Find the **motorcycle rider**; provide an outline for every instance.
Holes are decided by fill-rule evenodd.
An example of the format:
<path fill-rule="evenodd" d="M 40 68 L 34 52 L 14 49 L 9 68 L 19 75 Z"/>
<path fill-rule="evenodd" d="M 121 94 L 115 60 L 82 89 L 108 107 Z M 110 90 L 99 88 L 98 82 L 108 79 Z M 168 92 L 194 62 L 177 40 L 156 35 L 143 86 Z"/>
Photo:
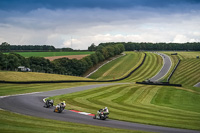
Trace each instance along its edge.
<path fill-rule="evenodd" d="M 100 114 L 103 112 L 109 114 L 109 111 L 107 107 L 103 108 L 105 109 L 99 109 L 101 110 L 97 111 L 97 117 L 100 118 Z"/>
<path fill-rule="evenodd" d="M 60 109 L 60 104 L 57 104 L 56 107 L 58 109 Z"/>
<path fill-rule="evenodd" d="M 61 101 L 61 107 L 64 107 L 64 109 L 66 105 L 64 100 L 62 103 Z"/>
<path fill-rule="evenodd" d="M 106 106 L 103 110 L 104 112 L 109 113 L 109 111 L 107 107 Z"/>
<path fill-rule="evenodd" d="M 46 101 L 44 107 L 48 108 L 49 107 L 53 106 L 53 100 L 51 99 L 52 100 L 49 99 L 47 100 Z"/>

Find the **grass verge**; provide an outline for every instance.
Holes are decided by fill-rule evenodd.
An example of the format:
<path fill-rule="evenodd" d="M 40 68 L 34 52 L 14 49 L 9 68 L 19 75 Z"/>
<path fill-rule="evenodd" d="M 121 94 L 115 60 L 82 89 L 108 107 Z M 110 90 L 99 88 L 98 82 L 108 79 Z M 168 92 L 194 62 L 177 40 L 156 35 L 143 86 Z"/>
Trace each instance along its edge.
<path fill-rule="evenodd" d="M 9 81 L 51 81 L 68 80 L 92 80 L 87 78 L 82 77 L 72 76 L 64 75 L 52 74 L 44 73 L 28 72 L 21 72 L 5 71 L 0 71 L 0 80 Z"/>
<path fill-rule="evenodd" d="M 75 123 L 58 121 L 54 120 L 46 119 L 35 117 L 23 115 L 18 114 L 9 112 L 8 111 L 0 110 L 0 130 L 2 133 L 7 132 L 18 133 L 37 133 L 41 132 L 54 133 L 79 133 L 142 133 L 142 131 L 137 131 L 120 129 L 103 127 L 94 126 L 90 125 L 80 124 Z"/>
<path fill-rule="evenodd" d="M 35 92 L 49 91 L 52 90 L 68 88 L 72 87 L 79 86 L 95 84 L 97 83 L 63 83 L 49 84 L 51 83 L 47 84 L 6 84 L 2 83 L 1 85 L 0 83 L 0 96 L 10 95 L 19 94 Z"/>

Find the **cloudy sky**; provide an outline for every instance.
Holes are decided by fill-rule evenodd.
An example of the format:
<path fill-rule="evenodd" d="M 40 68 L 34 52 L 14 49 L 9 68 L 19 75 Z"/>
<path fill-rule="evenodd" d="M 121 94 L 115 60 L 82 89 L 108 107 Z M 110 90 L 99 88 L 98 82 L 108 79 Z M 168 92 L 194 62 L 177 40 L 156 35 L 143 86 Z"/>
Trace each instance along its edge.
<path fill-rule="evenodd" d="M 93 43 L 97 45 L 102 42 L 176 42 L 180 43 L 187 42 L 200 42 L 200 0 L 0 0 L 0 44 L 5 41 L 11 44 L 18 44 L 23 45 L 27 44 L 38 45 L 44 44 L 49 45 L 53 45 L 57 48 L 66 47 L 72 47 L 74 49 L 86 49 Z"/>

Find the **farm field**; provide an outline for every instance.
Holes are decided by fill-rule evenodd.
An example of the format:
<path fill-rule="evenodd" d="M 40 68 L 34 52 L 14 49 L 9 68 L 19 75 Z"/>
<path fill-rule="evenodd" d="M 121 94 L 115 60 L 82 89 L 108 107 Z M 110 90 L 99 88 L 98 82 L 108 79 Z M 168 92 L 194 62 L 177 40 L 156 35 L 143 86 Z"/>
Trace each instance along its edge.
<path fill-rule="evenodd" d="M 29 57 L 33 56 L 38 57 L 49 57 L 58 56 L 62 56 L 77 55 L 88 55 L 93 53 L 95 52 L 91 52 L 87 51 L 88 52 L 16 52 L 16 53 L 21 55 L 25 57 Z"/>
<path fill-rule="evenodd" d="M 56 59 L 62 58 L 75 59 L 79 60 L 89 55 L 69 55 L 67 56 L 56 56 L 46 57 L 43 58 L 48 59 L 51 61 L 52 61 Z"/>
<path fill-rule="evenodd" d="M 130 71 L 134 69 L 134 68 L 138 63 L 139 61 L 143 59 L 144 53 L 138 52 L 125 52 L 126 55 L 119 58 L 107 64 L 102 67 L 96 72 L 89 77 L 90 78 L 100 80 L 104 80 L 117 79 L 126 76 Z"/>
<path fill-rule="evenodd" d="M 102 133 L 102 131 L 105 133 L 141 133 L 141 131 L 137 131 L 120 129 L 103 127 L 93 126 L 82 124 L 73 123 L 69 122 L 65 122 L 47 119 L 43 119 L 41 118 L 23 115 L 13 113 L 6 111 L 0 110 L 0 130 L 3 132 L 11 132 L 30 133 L 42 132 L 55 133 L 64 133 L 68 132 L 73 133 L 81 133 L 85 132 L 90 133 Z"/>
<path fill-rule="evenodd" d="M 109 111 L 111 112 L 109 116 L 112 119 L 149 124 L 171 127 L 193 129 L 200 130 L 200 104 L 199 106 L 200 98 L 200 92 L 192 90 L 179 87 L 174 87 L 152 86 L 141 85 L 131 84 L 127 84 L 123 85 L 117 85 L 105 87 L 98 88 L 70 94 L 52 97 L 51 98 L 55 99 L 56 103 L 64 100 L 67 101 L 67 109 L 73 109 L 92 113 L 96 113 L 97 110 L 106 106 L 109 107 Z"/>

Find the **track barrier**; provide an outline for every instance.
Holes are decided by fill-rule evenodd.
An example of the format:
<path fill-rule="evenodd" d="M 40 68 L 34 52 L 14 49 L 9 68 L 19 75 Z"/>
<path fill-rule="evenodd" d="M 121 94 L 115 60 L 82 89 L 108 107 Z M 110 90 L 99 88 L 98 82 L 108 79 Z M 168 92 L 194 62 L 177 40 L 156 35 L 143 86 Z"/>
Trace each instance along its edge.
<path fill-rule="evenodd" d="M 181 60 L 179 58 L 179 60 L 175 67 L 167 79 L 168 83 L 169 81 L 177 68 L 180 63 Z"/>
<path fill-rule="evenodd" d="M 153 85 L 158 85 L 167 86 L 171 86 L 182 87 L 182 85 L 180 84 L 171 84 L 168 82 L 135 82 L 138 84 Z"/>

